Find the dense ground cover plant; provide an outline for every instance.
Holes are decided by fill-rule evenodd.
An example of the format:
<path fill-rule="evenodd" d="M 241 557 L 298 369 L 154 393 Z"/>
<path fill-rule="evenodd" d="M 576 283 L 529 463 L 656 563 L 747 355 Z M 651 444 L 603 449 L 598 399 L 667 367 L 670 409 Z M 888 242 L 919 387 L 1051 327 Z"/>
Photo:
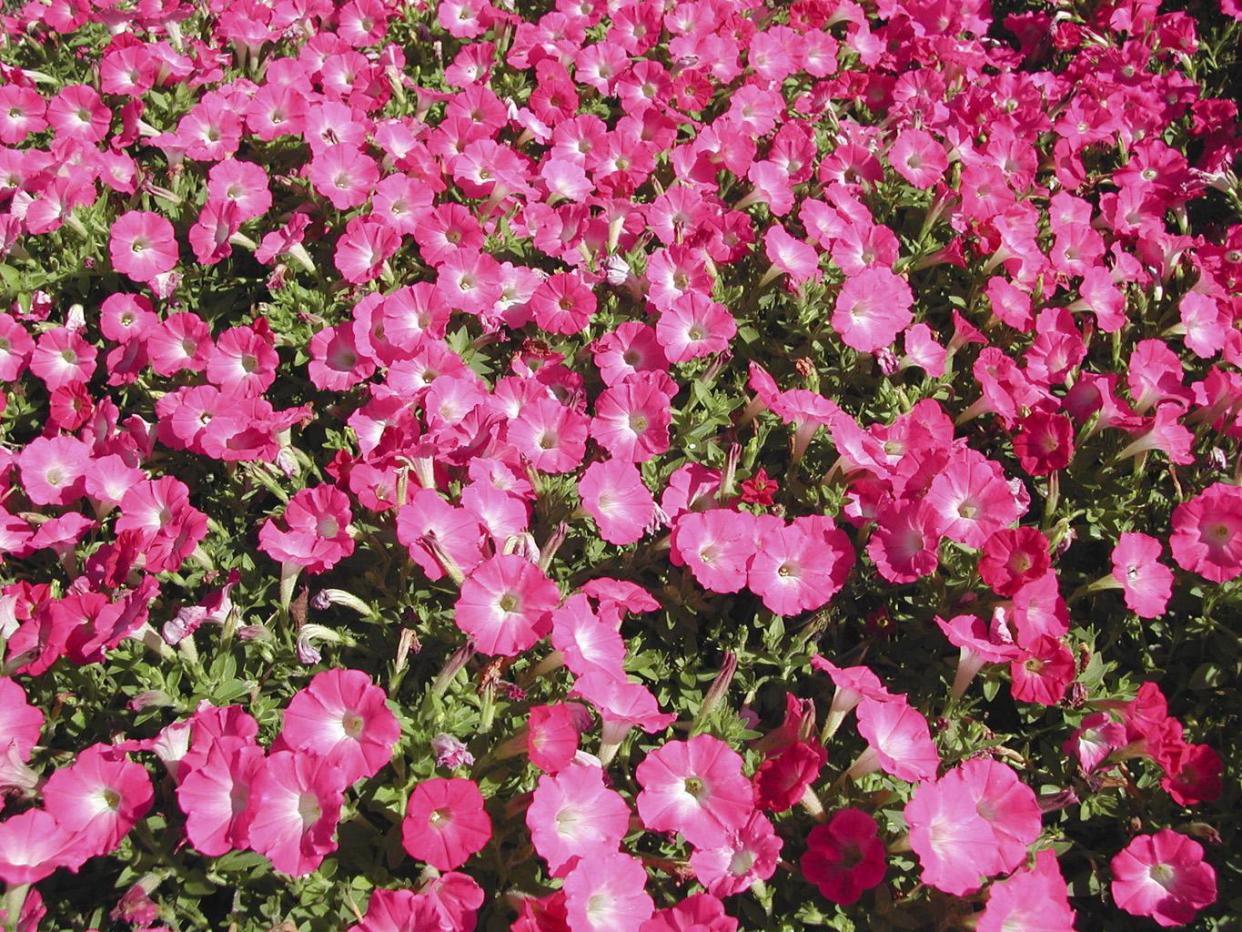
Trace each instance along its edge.
<path fill-rule="evenodd" d="M 1242 911 L 1238 828 L 1242 661 L 1242 202 L 1237 3 L 1171 10 L 1149 0 L 994 8 L 982 0 L 486 3 L 31 0 L 6 12 L 0 59 L 0 659 L 0 864 L 5 928 L 457 930 L 1018 929 L 1224 927 Z"/>

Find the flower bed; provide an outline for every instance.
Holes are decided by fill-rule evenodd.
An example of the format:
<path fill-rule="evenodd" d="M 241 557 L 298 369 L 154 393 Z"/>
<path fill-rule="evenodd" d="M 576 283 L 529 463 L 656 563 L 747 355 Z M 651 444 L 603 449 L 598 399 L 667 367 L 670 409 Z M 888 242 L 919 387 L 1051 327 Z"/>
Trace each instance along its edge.
<path fill-rule="evenodd" d="M 1170 13 L 1145 0 L 993 9 L 986 3 L 746 2 L 503 2 L 32 0 L 5 15 L 0 60 L 0 574 L 0 875 L 5 929 L 659 930 L 1228 928 L 1242 901 L 1237 825 L 1242 634 L 1242 216 L 1239 18 L 1235 1 Z"/>

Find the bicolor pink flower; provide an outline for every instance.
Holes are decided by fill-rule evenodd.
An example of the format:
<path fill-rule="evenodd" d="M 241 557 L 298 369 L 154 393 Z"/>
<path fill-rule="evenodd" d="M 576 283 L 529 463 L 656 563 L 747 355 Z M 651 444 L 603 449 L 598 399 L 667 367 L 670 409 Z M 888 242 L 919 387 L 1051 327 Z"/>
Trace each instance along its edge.
<path fill-rule="evenodd" d="M 477 516 L 465 508 L 451 505 L 434 489 L 419 489 L 410 496 L 410 501 L 397 511 L 397 538 L 407 549 L 411 557 L 422 569 L 429 580 L 435 581 L 444 577 L 447 568 L 454 573 L 470 574 L 482 559 L 481 541 L 483 532 Z"/>
<path fill-rule="evenodd" d="M 411 793 L 402 825 L 402 841 L 404 849 L 411 857 L 427 863 L 441 871 L 450 871 L 464 863 L 487 844 L 492 835 L 492 825 L 484 806 L 484 800 L 473 780 L 433 778 L 419 783 Z"/>
<path fill-rule="evenodd" d="M 1087 716 L 1063 746 L 1065 752 L 1075 758 L 1083 771 L 1088 774 L 1099 767 L 1113 751 L 1126 746 L 1126 731 L 1123 725 L 1115 721 L 1107 712 L 1096 712 Z"/>
<path fill-rule="evenodd" d="M 283 564 L 290 564 L 301 567 L 311 574 L 323 573 L 354 552 L 354 542 L 350 534 L 351 511 L 348 497 L 333 485 L 319 485 L 296 493 L 287 506 L 283 517 L 288 530 L 282 530 L 273 518 L 267 519 L 259 530 L 259 547 L 264 553 Z"/>
<path fill-rule="evenodd" d="M 848 278 L 840 290 L 831 320 L 832 325 L 846 345 L 860 352 L 871 353 L 890 346 L 898 334 L 912 323 L 913 295 L 907 282 L 886 268 L 874 266 Z"/>
<path fill-rule="evenodd" d="M 822 534 L 817 534 L 802 521 L 786 526 L 777 521 L 769 526 L 761 525 L 753 556 L 747 569 L 747 584 L 769 610 L 779 615 L 794 615 L 822 607 L 843 584 L 844 579 L 837 566 L 840 561 Z"/>
<path fill-rule="evenodd" d="M 583 508 L 595 521 L 603 540 L 618 546 L 628 545 L 641 539 L 656 517 L 656 504 L 637 467 L 624 460 L 611 459 L 604 462 L 596 462 L 587 467 L 577 485 Z"/>
<path fill-rule="evenodd" d="M 133 280 L 142 283 L 147 283 L 172 270 L 178 262 L 178 249 L 173 227 L 166 218 L 150 211 L 129 211 L 112 223 L 109 246 L 113 268 Z"/>
<path fill-rule="evenodd" d="M 1169 542 L 1174 559 L 1184 570 L 1197 573 L 1212 582 L 1225 582 L 1242 575 L 1242 487 L 1216 482 L 1203 492 L 1175 508 L 1172 517 L 1173 532 Z"/>
<path fill-rule="evenodd" d="M 819 267 L 819 255 L 811 245 L 790 235 L 783 226 L 777 223 L 770 226 L 764 234 L 765 254 L 775 269 L 788 275 L 790 284 L 796 289 L 807 280 L 819 280 L 821 273 Z"/>
<path fill-rule="evenodd" d="M 597 302 L 594 293 L 577 273 L 557 273 L 547 278 L 538 285 L 530 299 L 530 305 L 536 323 L 541 329 L 550 333 L 571 335 L 582 332 L 588 325 L 596 310 Z"/>
<path fill-rule="evenodd" d="M 526 814 L 526 821 L 535 849 L 547 862 L 552 877 L 563 876 L 581 858 L 590 856 L 597 851 L 615 852 L 629 829 L 630 810 L 620 795 L 604 785 L 603 772 L 598 766 L 573 764 L 557 773 L 541 775 Z"/>
<path fill-rule="evenodd" d="M 263 764 L 253 779 L 250 800 L 253 816 L 249 828 L 249 844 L 256 851 L 266 856 L 277 870 L 294 877 L 303 876 L 317 869 L 325 857 L 338 848 L 334 836 L 340 816 L 346 782 L 340 768 L 325 758 L 303 751 L 275 751 Z"/>
<path fill-rule="evenodd" d="M 364 777 L 374 776 L 391 758 L 394 745 L 400 736 L 400 725 L 388 706 L 386 693 L 363 670 L 335 669 L 318 673 L 306 687 L 294 695 L 285 711 L 281 736 L 285 746 L 318 754 L 340 768 L 346 784 L 351 784 Z"/>
<path fill-rule="evenodd" d="M 75 837 L 75 853 L 83 859 L 113 851 L 136 822 L 146 815 L 153 801 L 152 783 L 145 768 L 115 754 L 104 745 L 96 744 L 77 754 L 72 763 L 55 771 L 49 778 L 43 789 L 44 805 L 64 831 Z"/>
<path fill-rule="evenodd" d="M 761 812 L 754 812 L 739 830 L 726 836 L 723 842 L 712 846 L 697 848 L 690 858 L 690 866 L 699 882 L 714 896 L 723 897 L 739 894 L 752 888 L 756 882 L 768 880 L 775 871 L 783 842 L 776 834 L 768 817 Z"/>
<path fill-rule="evenodd" d="M 249 846 L 249 825 L 257 811 L 249 804 L 254 781 L 263 768 L 265 759 L 264 751 L 250 739 L 229 736 L 217 738 L 210 743 L 204 760 L 182 778 L 177 788 L 178 803 L 186 816 L 186 834 L 194 848 L 208 856 L 219 856 L 233 850 L 240 850 Z"/>
<path fill-rule="evenodd" d="M 994 619 L 991 627 L 975 615 L 958 615 L 948 621 L 936 616 L 936 623 L 952 644 L 960 649 L 959 661 L 951 693 L 954 698 L 961 697 L 980 668 L 989 663 L 1003 663 L 1012 660 L 1021 654 L 1021 649 L 1009 639 L 1007 629 L 999 627 Z"/>
<path fill-rule="evenodd" d="M 1154 834 L 1136 836 L 1111 862 L 1113 877 L 1111 888 L 1115 904 L 1131 915 L 1149 917 L 1163 928 L 1191 923 L 1200 910 L 1215 902 L 1217 893 L 1215 869 L 1203 861 L 1203 849 L 1196 841 L 1169 829 L 1162 829 Z"/>
<path fill-rule="evenodd" d="M 1008 932 L 1019 929 L 1034 932 L 1074 932 L 1076 913 L 1069 906 L 1067 886 L 1058 866 L 1055 852 L 1045 848 L 1036 855 L 1034 866 L 1020 869 L 1009 877 L 989 886 L 987 902 L 976 927 L 977 932 Z"/>
<path fill-rule="evenodd" d="M 647 873 L 640 860 L 625 854 L 596 849 L 581 859 L 565 879 L 563 886 L 569 927 L 577 932 L 633 932 L 654 914 L 654 901 L 645 891 Z"/>
<path fill-rule="evenodd" d="M 516 656 L 531 647 L 549 632 L 552 612 L 560 602 L 560 591 L 538 566 L 517 555 L 499 554 L 480 563 L 463 583 L 455 608 L 455 619 L 459 628 L 471 638 L 477 650 L 490 655 Z"/>
<path fill-rule="evenodd" d="M 331 202 L 337 210 L 346 211 L 365 204 L 371 192 L 380 178 L 379 166 L 374 159 L 360 151 L 355 145 L 341 143 L 328 146 L 315 154 L 310 164 L 309 177 L 316 191 Z"/>
<path fill-rule="evenodd" d="M 635 776 L 642 789 L 637 798 L 637 807 L 644 826 L 651 831 L 679 832 L 695 847 L 715 847 L 742 828 L 754 810 L 754 794 L 750 783 L 742 773 L 743 759 L 720 739 L 704 734 L 682 741 L 670 741 L 646 756 L 636 769 Z"/>
<path fill-rule="evenodd" d="M 260 396 L 275 380 L 279 360 L 269 334 L 261 333 L 256 327 L 242 326 L 228 329 L 219 335 L 206 353 L 206 373 L 209 380 L 223 391 L 234 392 L 244 397 Z"/>
<path fill-rule="evenodd" d="M 562 607 L 553 612 L 551 641 L 555 649 L 563 656 L 565 664 L 577 677 L 594 671 L 624 679 L 623 663 L 626 649 L 617 624 L 600 618 L 592 609 L 586 595 L 578 593 L 569 597 Z"/>
<path fill-rule="evenodd" d="M 1000 466 L 969 447 L 955 453 L 931 481 L 926 496 L 927 503 L 941 516 L 944 536 L 975 549 L 981 549 L 992 534 L 1019 519 L 1030 502 L 1019 496 L 1006 480 Z"/>
<path fill-rule="evenodd" d="M 873 817 L 861 809 L 848 808 L 837 811 L 828 823 L 814 826 L 807 837 L 807 848 L 798 864 L 806 880 L 815 885 L 827 900 L 845 906 L 854 904 L 863 893 L 881 882 L 886 871 L 887 863 L 885 846 L 878 833 L 878 827 Z"/>
<path fill-rule="evenodd" d="M 1162 548 L 1159 540 L 1142 533 L 1128 532 L 1121 534 L 1111 554 L 1113 579 L 1122 587 L 1127 607 L 1141 618 L 1156 618 L 1164 613 L 1172 592 L 1173 572 L 1158 561 Z"/>

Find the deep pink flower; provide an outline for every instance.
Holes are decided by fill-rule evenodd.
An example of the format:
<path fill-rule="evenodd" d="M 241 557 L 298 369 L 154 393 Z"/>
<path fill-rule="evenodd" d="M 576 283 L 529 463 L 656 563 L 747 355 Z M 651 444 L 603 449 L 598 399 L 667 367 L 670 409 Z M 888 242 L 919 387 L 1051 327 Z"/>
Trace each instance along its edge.
<path fill-rule="evenodd" d="M 589 727 L 591 720 L 590 713 L 583 707 L 575 703 L 559 703 L 552 705 L 533 706 L 528 712 L 526 750 L 531 763 L 546 773 L 556 773 L 570 765 L 577 753 L 581 734 L 585 727 Z"/>
<path fill-rule="evenodd" d="M 137 282 L 146 283 L 173 269 L 178 262 L 178 249 L 173 228 L 170 222 L 158 214 L 147 211 L 129 211 L 112 223 L 109 246 L 113 268 Z"/>
<path fill-rule="evenodd" d="M 9 677 L 0 677 L 0 750 L 12 745 L 23 762 L 29 760 L 34 746 L 38 743 L 44 723 L 44 715 L 40 709 L 27 703 L 26 691 Z"/>
<path fill-rule="evenodd" d="M 293 749 L 314 752 L 339 767 L 347 785 L 365 777 L 373 776 L 390 760 L 395 743 L 400 736 L 400 725 L 387 704 L 385 691 L 372 683 L 371 677 L 361 670 L 335 669 L 318 673 L 306 687 L 294 695 L 285 711 L 281 736 L 285 745 Z"/>
<path fill-rule="evenodd" d="M 327 759 L 308 752 L 283 750 L 274 752 L 263 764 L 253 779 L 250 797 L 250 807 L 253 813 L 249 829 L 249 844 L 256 851 L 267 856 L 277 870 L 294 877 L 306 875 L 317 869 L 327 855 L 336 850 L 337 844 L 334 836 L 340 816 L 346 782 L 341 770 Z"/>
<path fill-rule="evenodd" d="M 584 283 L 579 275 L 571 273 L 556 273 L 539 284 L 530 299 L 530 306 L 538 326 L 549 333 L 577 335 L 588 326 L 597 306 L 596 298 L 590 287 Z"/>
<path fill-rule="evenodd" d="M 885 846 L 878 833 L 878 827 L 873 817 L 862 810 L 847 808 L 836 812 L 827 824 L 813 826 L 807 838 L 807 847 L 799 863 L 803 876 L 817 887 L 826 900 L 846 906 L 855 903 L 862 893 L 880 883 L 886 871 L 887 862 Z"/>
<path fill-rule="evenodd" d="M 1113 878 L 1111 887 L 1114 903 L 1131 915 L 1149 917 L 1163 927 L 1189 924 L 1201 910 L 1215 902 L 1217 893 L 1215 869 L 1203 861 L 1203 849 L 1196 841 L 1169 829 L 1162 829 L 1154 834 L 1136 836 L 1111 862 Z"/>
<path fill-rule="evenodd" d="M 980 550 L 992 534 L 1019 519 L 1026 510 L 1029 501 L 1012 488 L 998 465 L 971 448 L 964 448 L 955 453 L 931 481 L 925 498 L 941 517 L 944 535 L 969 547 Z"/>
<path fill-rule="evenodd" d="M 827 759 L 826 752 L 816 739 L 812 737 L 807 740 L 794 741 L 765 760 L 759 767 L 753 777 L 757 809 L 776 812 L 787 811 L 800 801 L 817 778 Z"/>
<path fill-rule="evenodd" d="M 637 807 L 644 826 L 653 831 L 679 832 L 695 847 L 714 847 L 746 823 L 754 809 L 754 795 L 750 782 L 742 775 L 742 758 L 722 741 L 709 735 L 698 735 L 686 741 L 670 741 L 646 756 L 635 772 L 636 779 L 643 788 L 637 799 Z"/>
<path fill-rule="evenodd" d="M 939 181 L 948 166 L 948 160 L 943 148 L 931 135 L 921 129 L 907 128 L 901 131 L 890 148 L 888 158 L 895 171 L 916 188 L 924 191 Z"/>
<path fill-rule="evenodd" d="M 1000 596 L 1012 596 L 1025 584 L 1043 576 L 1050 567 L 1049 541 L 1037 528 L 1025 526 L 1014 529 L 1003 528 L 993 533 L 984 544 L 979 563 L 979 572 L 983 580 Z"/>
<path fill-rule="evenodd" d="M 698 893 L 688 897 L 672 907 L 658 911 L 648 920 L 640 926 L 638 932 L 736 932 L 739 922 L 726 914 L 724 906 L 718 898 L 708 893 Z"/>
<path fill-rule="evenodd" d="M 492 835 L 491 821 L 484 807 L 484 799 L 473 781 L 460 778 L 447 779 L 435 778 L 419 783 L 411 793 L 402 825 L 402 841 L 404 849 L 411 857 L 429 864 L 441 871 L 450 871 L 464 863 L 487 844 Z"/>
<path fill-rule="evenodd" d="M 1124 747 L 1127 742 L 1125 728 L 1105 712 L 1096 712 L 1084 718 L 1080 726 L 1063 745 L 1063 750 L 1074 757 L 1083 771 L 1089 773 L 1101 765 L 1114 750 Z"/>
<path fill-rule="evenodd" d="M 1012 683 L 1011 692 L 1018 701 L 1037 703 L 1043 705 L 1054 705 L 1062 699 L 1076 675 L 1077 671 L 1074 655 L 1058 638 L 1043 634 L 1031 644 L 1025 657 L 1020 657 L 1013 660 L 1010 665 Z"/>
<path fill-rule="evenodd" d="M 463 583 L 455 608 L 455 619 L 459 628 L 471 637 L 476 648 L 483 653 L 505 656 L 516 656 L 531 647 L 549 632 L 551 613 L 560 602 L 560 594 L 556 585 L 536 566 L 521 556 L 499 554 L 479 564 Z"/>

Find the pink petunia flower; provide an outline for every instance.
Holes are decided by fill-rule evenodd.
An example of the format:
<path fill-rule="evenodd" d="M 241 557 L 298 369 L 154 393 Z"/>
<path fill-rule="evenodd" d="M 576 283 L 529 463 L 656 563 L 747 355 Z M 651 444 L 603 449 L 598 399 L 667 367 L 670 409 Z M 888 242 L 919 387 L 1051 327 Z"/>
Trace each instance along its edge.
<path fill-rule="evenodd" d="M 728 838 L 729 833 L 740 830 L 755 809 L 753 789 L 742 773 L 742 758 L 722 741 L 709 735 L 698 735 L 686 741 L 670 741 L 646 756 L 634 773 L 642 789 L 637 798 L 637 807 L 644 826 L 652 831 L 680 832 L 695 847 L 716 847 Z"/>
<path fill-rule="evenodd" d="M 22 761 L 28 761 L 40 737 L 44 722 L 44 714 L 40 709 L 28 703 L 25 689 L 8 677 L 0 677 L 0 749 L 12 744 Z"/>
<path fill-rule="evenodd" d="M 210 856 L 219 856 L 233 850 L 241 850 L 249 846 L 249 825 L 256 813 L 249 803 L 254 781 L 264 766 L 265 754 L 251 739 L 229 736 L 218 738 L 211 742 L 205 760 L 183 777 L 177 788 L 178 803 L 186 816 L 186 833 L 191 843 L 198 851 Z"/>
<path fill-rule="evenodd" d="M 173 269 L 178 262 L 178 249 L 173 227 L 166 218 L 150 211 L 130 211 L 118 218 L 111 226 L 109 247 L 113 268 L 136 282 L 148 283 Z"/>
<path fill-rule="evenodd" d="M 249 844 L 256 851 L 266 856 L 277 870 L 294 877 L 303 876 L 317 869 L 325 857 L 338 848 L 334 836 L 340 816 L 346 782 L 340 768 L 323 757 L 303 751 L 275 751 L 263 764 L 254 777 L 250 797 L 250 808 L 253 814 L 249 829 Z"/>
<path fill-rule="evenodd" d="M 906 128 L 900 132 L 889 150 L 888 157 L 893 169 L 913 186 L 921 190 L 926 190 L 940 180 L 948 166 L 948 159 L 942 146 L 928 133 L 920 129 Z"/>
<path fill-rule="evenodd" d="M 1070 908 L 1066 883 L 1059 869 L 1055 853 L 1049 849 L 1043 849 L 1036 856 L 1034 866 L 1020 869 L 1009 877 L 990 886 L 986 905 L 978 921 L 977 932 L 1005 932 L 1009 930 L 1020 929 L 1042 932 L 1074 932 L 1076 912 Z"/>
<path fill-rule="evenodd" d="M 654 901 L 645 891 L 647 875 L 641 861 L 628 855 L 597 849 L 580 859 L 564 880 L 568 926 L 576 932 L 633 932 L 654 914 Z"/>
<path fill-rule="evenodd" d="M 878 827 L 873 817 L 862 810 L 849 808 L 837 811 L 827 824 L 813 826 L 807 838 L 807 847 L 799 863 L 803 876 L 818 888 L 826 900 L 845 906 L 855 903 L 864 892 L 880 883 L 884 876 L 887 865 L 885 846 L 878 833 Z"/>
<path fill-rule="evenodd" d="M 689 567 L 696 580 L 708 590 L 719 593 L 731 593 L 740 590 L 746 583 L 748 565 L 755 549 L 754 532 L 754 516 L 749 513 L 720 509 L 712 509 L 705 512 L 688 512 L 678 517 L 673 525 L 671 541 L 674 555 Z"/>
<path fill-rule="evenodd" d="M 1127 607 L 1143 618 L 1158 618 L 1164 613 L 1172 592 L 1173 572 L 1158 561 L 1162 548 L 1159 540 L 1142 533 L 1126 532 L 1121 534 L 1111 554 L 1113 579 L 1122 587 Z"/>
<path fill-rule="evenodd" d="M 0 878 L 12 887 L 24 884 L 33 884 L 48 877 L 59 867 L 84 863 L 91 855 L 78 852 L 83 839 L 74 836 L 71 830 L 65 830 L 51 812 L 40 809 L 31 809 L 0 822 Z"/>
<path fill-rule="evenodd" d="M 556 474 L 569 473 L 579 466 L 585 454 L 589 425 L 587 416 L 551 398 L 541 397 L 522 408 L 517 418 L 508 424 L 507 434 L 509 440 L 539 471 Z"/>
<path fill-rule="evenodd" d="M 840 290 L 831 320 L 832 325 L 846 345 L 860 352 L 871 353 L 890 346 L 898 334 L 912 323 L 913 295 L 907 282 L 886 268 L 872 267 L 848 278 Z"/>
<path fill-rule="evenodd" d="M 636 466 L 623 460 L 611 459 L 605 462 L 592 463 L 584 472 L 577 485 L 583 508 L 595 521 L 604 540 L 618 546 L 625 546 L 641 539 L 656 517 L 656 504 Z"/>
<path fill-rule="evenodd" d="M 526 815 L 526 821 L 535 849 L 547 862 L 552 877 L 564 876 L 580 858 L 589 857 L 597 851 L 616 852 L 629 827 L 630 810 L 620 795 L 604 785 L 603 772 L 598 766 L 573 764 L 557 773 L 541 775 Z"/>
<path fill-rule="evenodd" d="M 669 362 L 680 362 L 725 351 L 736 332 L 736 321 L 724 306 L 699 293 L 695 292 L 676 299 L 661 314 L 656 326 L 657 338 Z"/>
<path fill-rule="evenodd" d="M 450 871 L 464 863 L 487 844 L 492 835 L 492 825 L 484 806 L 484 799 L 473 781 L 460 778 L 447 779 L 435 778 L 419 783 L 411 793 L 402 825 L 402 845 L 409 855 L 442 871 Z"/>
<path fill-rule="evenodd" d="M 75 861 L 79 864 L 87 858 L 113 851 L 129 831 L 151 808 L 154 790 L 145 767 L 118 756 L 104 745 L 96 744 L 77 754 L 72 764 L 54 771 L 43 789 L 44 806 L 54 817 L 62 830 L 75 837 Z"/>
<path fill-rule="evenodd" d="M 301 567 L 311 574 L 323 573 L 354 552 L 354 543 L 350 533 L 351 514 L 348 497 L 333 485 L 322 485 L 309 489 L 302 489 L 292 497 L 283 515 L 287 530 L 282 530 L 271 517 L 260 527 L 259 546 L 264 553 L 283 564 L 290 564 Z"/>
<path fill-rule="evenodd" d="M 869 746 L 851 766 L 849 773 L 854 778 L 879 769 L 907 782 L 916 782 L 927 779 L 934 775 L 940 763 L 940 758 L 924 716 L 908 704 L 904 696 L 879 701 L 864 695 L 857 708 L 858 731 L 867 740 Z"/>
<path fill-rule="evenodd" d="M 477 650 L 491 655 L 516 656 L 531 647 L 549 632 L 552 612 L 560 603 L 560 594 L 556 585 L 536 566 L 521 556 L 499 554 L 479 564 L 463 583 L 455 608 L 455 619 L 459 628 L 471 637 Z"/>
<path fill-rule="evenodd" d="M 44 382 L 49 391 L 89 382 L 96 369 L 97 352 L 94 346 L 85 340 L 80 331 L 62 327 L 58 327 L 41 334 L 29 361 L 30 371 Z"/>
<path fill-rule="evenodd" d="M 361 670 L 335 669 L 318 673 L 306 687 L 294 695 L 285 711 L 281 737 L 286 747 L 318 754 L 340 768 L 346 784 L 352 784 L 361 778 L 373 776 L 390 760 L 395 743 L 400 736 L 400 725 L 387 704 L 385 690 L 373 684 L 370 676 Z"/>
<path fill-rule="evenodd" d="M 1174 509 L 1172 517 L 1173 532 L 1169 541 L 1174 559 L 1181 568 L 1196 573 L 1213 582 L 1225 582 L 1242 575 L 1242 487 L 1216 482 L 1194 498 L 1180 504 Z"/>
<path fill-rule="evenodd" d="M 1113 877 L 1111 887 L 1114 903 L 1131 915 L 1149 917 L 1162 927 L 1169 927 L 1191 923 L 1200 910 L 1215 902 L 1217 893 L 1215 869 L 1203 861 L 1203 849 L 1196 841 L 1169 829 L 1162 829 L 1154 834 L 1136 836 L 1111 862 Z"/>
<path fill-rule="evenodd" d="M 724 842 L 713 846 L 697 848 L 690 858 L 690 865 L 697 879 L 715 896 L 724 897 L 738 894 L 751 889 L 755 883 L 768 880 L 775 872 L 783 842 L 776 834 L 770 820 L 762 812 L 754 812 L 739 830 L 726 836 Z"/>

